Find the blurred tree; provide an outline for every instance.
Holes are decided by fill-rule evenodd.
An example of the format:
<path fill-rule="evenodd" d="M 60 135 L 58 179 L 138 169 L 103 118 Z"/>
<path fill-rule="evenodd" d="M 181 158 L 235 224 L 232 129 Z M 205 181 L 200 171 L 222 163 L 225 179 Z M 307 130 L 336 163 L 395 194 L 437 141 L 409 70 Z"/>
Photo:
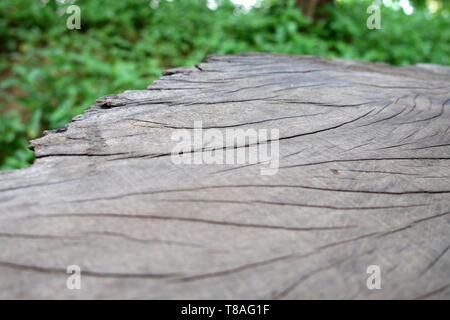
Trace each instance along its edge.
<path fill-rule="evenodd" d="M 297 4 L 301 9 L 304 14 L 312 19 L 317 18 L 317 14 L 320 13 L 317 9 L 325 5 L 333 3 L 334 0 L 297 0 Z"/>
<path fill-rule="evenodd" d="M 427 0 L 409 0 L 410 3 L 416 8 L 425 8 L 427 5 Z"/>

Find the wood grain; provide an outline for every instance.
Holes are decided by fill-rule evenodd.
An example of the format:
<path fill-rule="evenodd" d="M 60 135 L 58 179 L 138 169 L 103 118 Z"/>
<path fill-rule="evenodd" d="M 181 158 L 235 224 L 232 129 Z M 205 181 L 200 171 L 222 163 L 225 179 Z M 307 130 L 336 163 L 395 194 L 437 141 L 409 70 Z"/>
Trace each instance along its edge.
<path fill-rule="evenodd" d="M 398 299 L 450 298 L 450 146 L 450 67 L 419 65 L 404 67 L 314 57 L 267 54 L 242 54 L 211 57 L 196 66 L 169 70 L 145 90 L 134 90 L 98 99 L 95 105 L 61 129 L 49 132 L 31 143 L 38 159 L 30 168 L 0 173 L 0 298 L 64 298 L 315 299 Z M 260 175 L 260 165 L 176 165 L 171 161 L 172 133 L 181 128 L 192 128 L 199 119 L 206 128 L 280 129 L 280 168 L 275 176 Z M 66 290 L 66 267 L 79 264 L 82 272 L 82 290 Z M 380 265 L 382 284 L 381 290 L 367 290 L 368 265 Z"/>

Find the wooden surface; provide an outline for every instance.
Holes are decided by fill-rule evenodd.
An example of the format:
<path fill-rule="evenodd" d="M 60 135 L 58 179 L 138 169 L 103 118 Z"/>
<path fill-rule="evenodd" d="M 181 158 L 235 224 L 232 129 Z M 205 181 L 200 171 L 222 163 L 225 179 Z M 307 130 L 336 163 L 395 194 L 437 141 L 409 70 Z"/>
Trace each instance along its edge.
<path fill-rule="evenodd" d="M 104 97 L 63 129 L 53 131 L 32 142 L 37 158 L 36 163 L 27 169 L 0 173 L 0 298 L 182 298 L 227 299 L 370 298 L 450 298 L 450 146 L 450 68 L 431 65 L 402 67 L 300 56 L 247 54 L 232 56 L 213 56 L 194 67 L 169 70 L 145 90 Z M 174 145 L 170 135 L 178 128 L 192 128 L 195 120 L 203 120 L 203 127 L 223 129 L 230 128 L 280 129 L 280 169 L 275 176 L 260 175 L 260 165 L 175 165 L 169 156 Z M 66 290 L 66 267 L 79 264 L 82 274 L 82 290 Z M 381 290 L 367 290 L 368 265 L 378 265 L 381 269 Z"/>

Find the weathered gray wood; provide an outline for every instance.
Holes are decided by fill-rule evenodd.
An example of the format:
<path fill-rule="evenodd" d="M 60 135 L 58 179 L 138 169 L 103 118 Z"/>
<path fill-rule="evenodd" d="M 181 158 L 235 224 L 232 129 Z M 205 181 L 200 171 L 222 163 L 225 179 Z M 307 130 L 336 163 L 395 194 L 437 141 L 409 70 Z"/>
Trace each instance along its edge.
<path fill-rule="evenodd" d="M 37 158 L 35 164 L 27 169 L 0 173 L 0 298 L 214 298 L 450 298 L 450 197 L 449 127 L 450 121 L 450 67 L 421 65 L 407 67 L 300 56 L 261 54 L 244 54 L 233 56 L 212 56 L 195 67 L 169 70 L 145 90 L 104 97 L 63 129 L 51 132 L 32 142 Z M 205 128 L 278 128 L 280 132 L 280 169 L 275 176 L 260 176 L 260 165 L 176 165 L 171 162 L 172 132 L 178 128 L 191 128 L 196 120 L 202 120 Z M 82 269 L 82 290 L 66 290 L 66 267 L 75 264 Z M 380 265 L 382 290 L 368 290 L 366 268 L 370 265 Z"/>

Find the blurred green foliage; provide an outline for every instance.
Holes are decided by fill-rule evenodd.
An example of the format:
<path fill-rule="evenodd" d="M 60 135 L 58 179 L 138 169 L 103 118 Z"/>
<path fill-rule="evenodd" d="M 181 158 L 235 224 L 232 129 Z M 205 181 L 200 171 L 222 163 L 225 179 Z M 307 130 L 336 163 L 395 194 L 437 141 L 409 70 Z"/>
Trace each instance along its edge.
<path fill-rule="evenodd" d="M 366 29 L 367 8 L 373 1 L 339 1 L 324 10 L 328 12 L 320 19 L 314 22 L 302 15 L 294 1 L 264 0 L 256 7 L 248 11 L 225 0 L 218 1 L 219 6 L 214 10 L 208 8 L 206 0 L 123 0 L 117 1 L 95 0 L 79 0 L 75 2 L 81 9 L 81 30 L 68 30 L 66 24 L 67 14 L 62 14 L 69 4 L 53 1 L 46 3 L 35 0 L 1 0 L 0 5 L 0 170 L 25 167 L 32 163 L 34 155 L 27 147 L 29 139 L 39 137 L 44 129 L 60 128 L 92 104 L 97 97 L 130 89 L 141 89 L 160 76 L 162 69 L 177 66 L 192 65 L 202 60 L 209 54 L 226 54 L 253 51 L 304 54 L 371 61 L 383 61 L 397 65 L 427 62 L 450 65 L 450 23 L 448 6 L 444 5 L 431 14 L 425 5 L 418 6 L 413 14 L 407 16 L 403 11 L 385 7 L 381 8 L 381 30 Z"/>

